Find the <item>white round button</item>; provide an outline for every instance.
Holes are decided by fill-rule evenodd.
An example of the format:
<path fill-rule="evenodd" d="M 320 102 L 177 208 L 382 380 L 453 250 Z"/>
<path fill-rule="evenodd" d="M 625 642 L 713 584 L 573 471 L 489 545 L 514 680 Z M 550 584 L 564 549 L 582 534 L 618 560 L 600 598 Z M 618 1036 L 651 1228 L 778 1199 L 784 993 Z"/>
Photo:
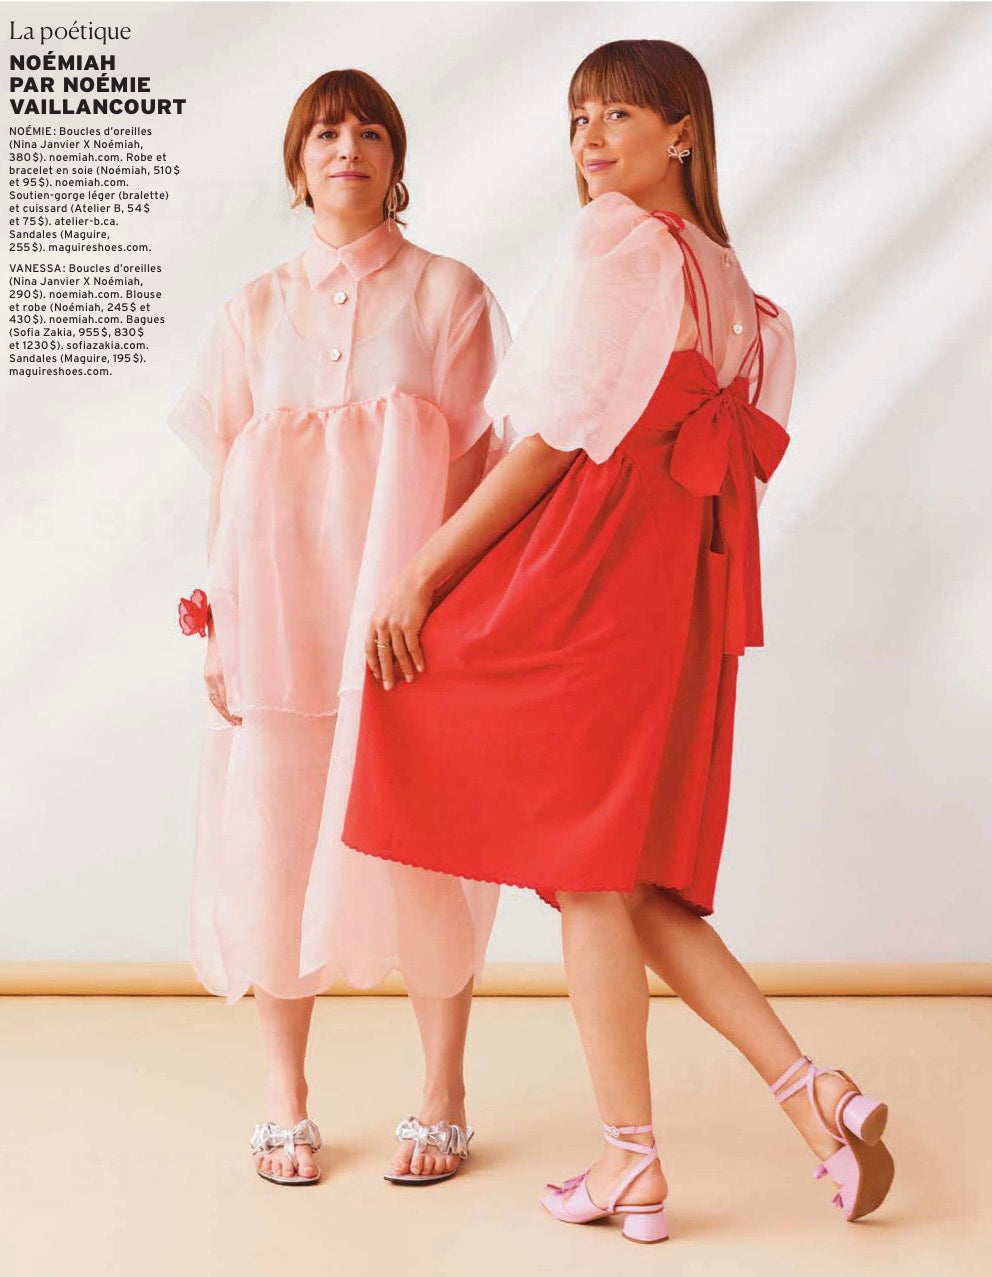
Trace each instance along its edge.
<path fill-rule="evenodd" d="M 348 294 L 340 289 L 333 294 L 333 300 L 336 304 L 341 305 L 345 303 L 348 299 Z"/>
<path fill-rule="evenodd" d="M 328 356 L 332 361 L 336 362 L 340 360 L 342 356 L 341 350 L 337 348 L 333 348 L 328 352 Z"/>
<path fill-rule="evenodd" d="M 740 321 L 733 323 L 732 328 L 733 331 L 736 335 L 740 335 L 743 331 L 743 325 Z"/>

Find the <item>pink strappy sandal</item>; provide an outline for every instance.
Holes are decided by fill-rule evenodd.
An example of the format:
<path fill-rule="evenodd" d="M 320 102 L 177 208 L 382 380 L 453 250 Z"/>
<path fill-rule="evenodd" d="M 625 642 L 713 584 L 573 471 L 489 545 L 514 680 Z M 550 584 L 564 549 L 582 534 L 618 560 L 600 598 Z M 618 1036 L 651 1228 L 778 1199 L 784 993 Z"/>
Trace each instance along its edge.
<path fill-rule="evenodd" d="M 817 1068 L 808 1056 L 802 1055 L 769 1088 L 780 1104 L 805 1086 L 811 1108 L 822 1126 L 833 1137 L 841 1141 L 841 1147 L 817 1166 L 813 1173 L 816 1180 L 828 1174 L 839 1187 L 831 1202 L 843 1211 L 845 1220 L 853 1221 L 875 1210 L 886 1197 L 894 1176 L 894 1161 L 881 1139 L 888 1113 L 886 1104 L 863 1094 L 849 1076 L 842 1070 Z M 822 1113 L 814 1091 L 816 1078 L 822 1074 L 833 1074 L 850 1082 L 852 1088 L 841 1095 L 834 1112 L 834 1130 L 829 1126 Z M 780 1093 L 775 1094 L 804 1063 L 810 1065 L 805 1075 Z"/>
<path fill-rule="evenodd" d="M 615 1127 L 604 1125 L 605 1138 L 614 1146 L 643 1155 L 642 1163 L 625 1176 L 615 1190 L 607 1207 L 601 1208 L 591 1201 L 586 1185 L 587 1171 L 558 1185 L 547 1184 L 551 1192 L 541 1199 L 541 1204 L 559 1221 L 574 1223 L 587 1223 L 616 1214 L 624 1216 L 623 1236 L 629 1240 L 644 1243 L 655 1243 L 669 1239 L 663 1203 L 618 1205 L 618 1200 L 637 1177 L 659 1158 L 657 1146 L 653 1141 L 650 1146 L 623 1140 L 619 1136 L 652 1132 L 652 1126 Z"/>

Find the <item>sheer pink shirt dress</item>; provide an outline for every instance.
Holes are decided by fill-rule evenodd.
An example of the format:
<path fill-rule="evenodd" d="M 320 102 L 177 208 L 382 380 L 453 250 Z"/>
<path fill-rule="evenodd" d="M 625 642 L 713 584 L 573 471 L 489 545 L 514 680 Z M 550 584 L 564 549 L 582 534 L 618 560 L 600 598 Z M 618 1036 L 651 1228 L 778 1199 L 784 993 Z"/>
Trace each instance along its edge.
<path fill-rule="evenodd" d="M 280 997 L 306 997 L 338 978 L 368 988 L 397 968 L 413 991 L 451 993 L 481 967 L 497 903 L 497 888 L 421 871 L 399 871 L 345 849 L 339 837 L 351 777 L 365 672 L 364 637 L 371 613 L 391 582 L 441 521 L 450 464 L 491 428 L 482 400 L 509 340 L 505 320 L 491 292 L 466 265 L 415 246 L 392 221 L 337 249 L 312 234 L 304 252 L 250 282 L 225 305 L 169 423 L 221 485 L 205 588 L 212 607 L 229 708 L 243 723 L 233 727 L 209 704 L 197 799 L 191 946 L 197 976 L 208 990 L 234 1002 L 253 985 Z M 506 449 L 501 422 L 491 429 L 487 470 Z"/>

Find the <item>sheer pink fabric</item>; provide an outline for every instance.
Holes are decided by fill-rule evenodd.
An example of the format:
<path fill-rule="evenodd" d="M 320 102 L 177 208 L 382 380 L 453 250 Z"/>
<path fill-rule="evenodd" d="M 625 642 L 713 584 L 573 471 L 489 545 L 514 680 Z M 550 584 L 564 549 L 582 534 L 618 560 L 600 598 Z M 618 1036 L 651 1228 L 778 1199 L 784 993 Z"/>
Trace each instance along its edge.
<path fill-rule="evenodd" d="M 305 252 L 251 282 L 225 306 L 169 422 L 220 485 L 219 515 L 205 583 L 215 622 L 230 710 L 244 719 L 234 728 L 210 707 L 199 785 L 192 913 L 192 952 L 199 977 L 207 988 L 234 1001 L 253 984 L 285 998 L 316 992 L 337 975 L 366 987 L 398 967 L 414 989 L 464 980 L 480 967 L 498 899 L 496 887 L 445 878 L 441 891 L 452 906 L 452 944 L 436 933 L 429 953 L 396 905 L 410 892 L 409 873 L 383 877 L 380 865 L 338 844 L 337 797 L 349 787 L 364 671 L 363 637 L 372 610 L 394 576 L 441 521 L 448 467 L 490 427 L 482 398 L 509 340 L 505 320 L 492 294 L 468 267 L 412 245 L 394 224 L 386 223 L 338 250 L 313 235 Z M 507 441 L 500 422 L 491 433 L 489 467 L 502 455 Z M 413 885 L 414 909 L 438 875 Z M 322 851 L 309 896 L 307 887 L 317 845 Z"/>
<path fill-rule="evenodd" d="M 584 206 L 511 350 L 499 368 L 484 402 L 491 415 L 509 415 L 515 436 L 537 434 L 562 451 L 583 448 L 594 461 L 603 462 L 609 456 L 643 412 L 673 350 L 693 347 L 696 339 L 695 319 L 685 302 L 681 252 L 664 223 L 621 194 L 609 191 Z M 733 250 L 721 247 L 691 223 L 683 231 L 701 265 L 711 306 L 712 332 L 703 335 L 704 350 L 711 351 L 719 385 L 729 384 L 754 340 L 758 323 L 751 289 Z M 789 416 L 795 375 L 795 353 L 791 323 L 784 309 L 774 315 L 761 313 L 763 360 L 748 371 L 758 406 L 785 427 Z"/>

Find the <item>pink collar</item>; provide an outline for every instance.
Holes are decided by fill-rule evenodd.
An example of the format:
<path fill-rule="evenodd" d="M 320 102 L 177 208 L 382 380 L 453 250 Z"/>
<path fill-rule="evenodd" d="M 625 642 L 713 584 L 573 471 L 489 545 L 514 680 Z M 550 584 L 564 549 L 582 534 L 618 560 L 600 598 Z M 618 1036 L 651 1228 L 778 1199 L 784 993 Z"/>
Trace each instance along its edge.
<path fill-rule="evenodd" d="M 317 288 L 338 265 L 343 264 L 356 281 L 388 264 L 405 240 L 399 225 L 386 219 L 371 230 L 358 238 L 337 248 L 327 243 L 318 236 L 315 225 L 311 229 L 310 242 L 302 254 L 304 267 L 312 288 Z"/>

